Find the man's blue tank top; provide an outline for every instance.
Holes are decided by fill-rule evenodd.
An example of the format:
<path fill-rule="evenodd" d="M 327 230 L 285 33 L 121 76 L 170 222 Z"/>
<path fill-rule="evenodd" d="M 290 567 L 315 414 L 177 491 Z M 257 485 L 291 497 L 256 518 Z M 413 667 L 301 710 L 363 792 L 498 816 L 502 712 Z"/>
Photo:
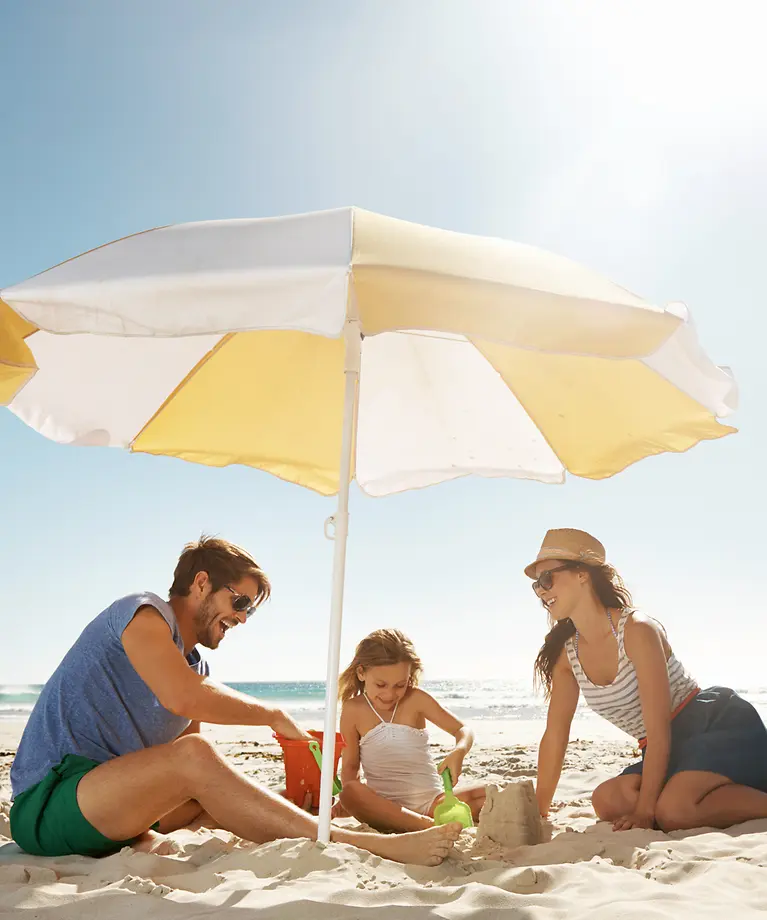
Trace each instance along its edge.
<path fill-rule="evenodd" d="M 190 721 L 165 709 L 131 664 L 122 644 L 121 635 L 139 608 L 146 605 L 154 607 L 168 623 L 174 642 L 183 654 L 183 644 L 173 610 L 168 603 L 152 593 L 128 595 L 116 601 L 89 623 L 44 687 L 29 718 L 11 769 L 12 790 L 14 798 L 38 782 L 68 754 L 76 754 L 101 763 L 115 757 L 173 740 L 188 727 Z M 191 668 L 204 677 L 210 673 L 207 664 L 195 648 L 186 658 Z"/>

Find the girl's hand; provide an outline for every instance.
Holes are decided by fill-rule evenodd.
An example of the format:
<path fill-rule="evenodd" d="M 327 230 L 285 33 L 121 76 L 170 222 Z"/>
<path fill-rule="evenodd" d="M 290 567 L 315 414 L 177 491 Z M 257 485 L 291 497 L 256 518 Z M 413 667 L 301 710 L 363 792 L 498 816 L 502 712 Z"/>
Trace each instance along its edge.
<path fill-rule="evenodd" d="M 614 822 L 613 826 L 613 830 L 618 831 L 627 830 L 635 828 L 653 829 L 655 825 L 654 811 L 647 811 L 637 810 L 630 814 L 623 816 Z"/>
<path fill-rule="evenodd" d="M 457 783 L 462 771 L 462 766 L 465 755 L 462 751 L 456 750 L 452 750 L 437 767 L 437 771 L 441 776 L 445 769 L 449 769 L 452 784 L 455 785 Z"/>

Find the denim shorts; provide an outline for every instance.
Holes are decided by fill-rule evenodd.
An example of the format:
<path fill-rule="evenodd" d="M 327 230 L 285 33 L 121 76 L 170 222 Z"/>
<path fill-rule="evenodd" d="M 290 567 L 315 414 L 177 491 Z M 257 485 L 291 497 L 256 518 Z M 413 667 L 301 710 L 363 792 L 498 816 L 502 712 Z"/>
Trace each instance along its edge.
<path fill-rule="evenodd" d="M 666 781 L 676 774 L 686 771 L 705 771 L 725 776 L 735 784 L 749 786 L 767 793 L 767 729 L 755 708 L 731 689 L 717 686 L 700 691 L 671 721 L 671 744 Z M 641 760 L 630 765 L 621 774 L 642 774 L 645 750 Z"/>

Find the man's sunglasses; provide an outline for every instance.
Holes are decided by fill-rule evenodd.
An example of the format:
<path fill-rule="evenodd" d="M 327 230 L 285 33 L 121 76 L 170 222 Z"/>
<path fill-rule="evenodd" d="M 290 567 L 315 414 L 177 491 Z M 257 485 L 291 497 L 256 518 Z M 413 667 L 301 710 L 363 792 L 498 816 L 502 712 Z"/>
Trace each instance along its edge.
<path fill-rule="evenodd" d="M 241 594 L 229 585 L 222 586 L 233 595 L 231 602 L 232 607 L 235 612 L 245 612 L 247 620 L 250 618 L 257 608 L 258 605 L 247 595 Z"/>
<path fill-rule="evenodd" d="M 562 564 L 562 565 L 543 571 L 532 584 L 532 588 L 537 595 L 542 591 L 547 591 L 552 588 L 554 579 L 553 576 L 556 572 L 572 568 L 572 564 Z"/>

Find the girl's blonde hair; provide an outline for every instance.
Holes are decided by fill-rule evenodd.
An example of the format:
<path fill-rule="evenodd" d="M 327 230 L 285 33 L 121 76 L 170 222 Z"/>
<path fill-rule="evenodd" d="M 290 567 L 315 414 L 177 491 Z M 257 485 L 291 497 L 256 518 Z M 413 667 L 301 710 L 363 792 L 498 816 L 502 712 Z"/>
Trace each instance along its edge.
<path fill-rule="evenodd" d="M 422 663 L 415 651 L 412 641 L 397 629 L 381 629 L 373 632 L 363 639 L 356 648 L 353 660 L 339 677 L 339 698 L 343 702 L 363 693 L 364 685 L 358 678 L 357 671 L 360 667 L 364 670 L 374 667 L 405 663 L 410 665 L 409 687 L 416 687 L 422 670 Z"/>

